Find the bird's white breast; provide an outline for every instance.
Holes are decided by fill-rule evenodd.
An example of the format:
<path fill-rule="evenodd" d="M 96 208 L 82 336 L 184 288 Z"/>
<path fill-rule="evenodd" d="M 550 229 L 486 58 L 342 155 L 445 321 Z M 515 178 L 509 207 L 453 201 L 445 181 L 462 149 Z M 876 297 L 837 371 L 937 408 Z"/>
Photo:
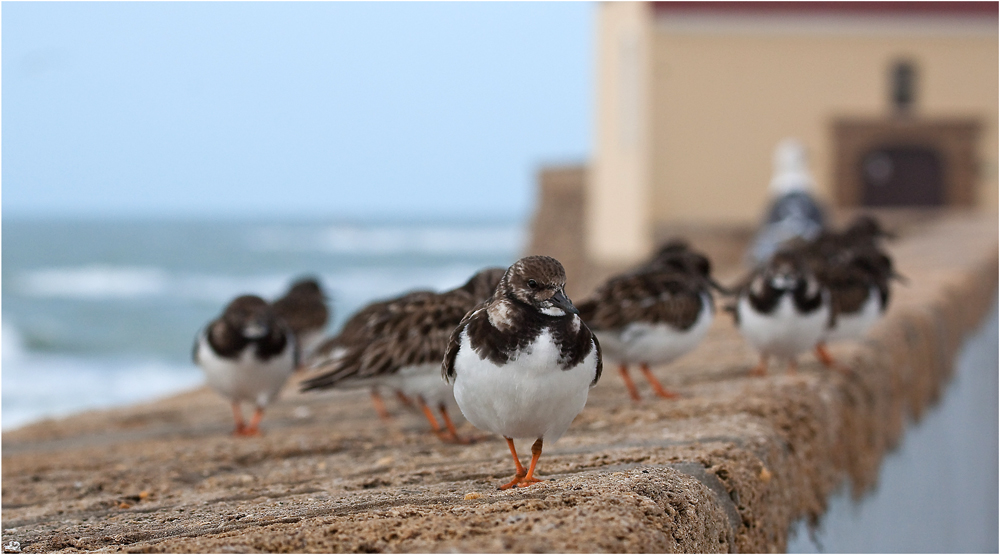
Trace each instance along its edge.
<path fill-rule="evenodd" d="M 785 293 L 771 314 L 760 313 L 755 310 L 746 296 L 740 297 L 737 307 L 739 314 L 739 329 L 743 336 L 761 353 L 785 358 L 792 358 L 816 345 L 826 333 L 830 312 L 828 297 L 824 294 L 823 304 L 816 310 L 807 314 L 800 313 L 795 306 L 791 294 Z"/>
<path fill-rule="evenodd" d="M 205 373 L 209 385 L 219 393 L 233 401 L 244 401 L 254 403 L 262 407 L 267 405 L 277 394 L 288 377 L 294 369 L 294 349 L 291 342 L 284 351 L 266 361 L 259 361 L 255 355 L 256 346 L 249 345 L 234 359 L 223 358 L 216 354 L 209 345 L 203 334 L 199 339 L 198 352 L 198 361 Z"/>
<path fill-rule="evenodd" d="M 551 442 L 562 436 L 574 418 L 585 406 L 590 385 L 596 375 L 597 354 L 595 348 L 576 366 L 564 371 L 561 366 L 559 350 L 548 330 L 543 331 L 535 341 L 507 364 L 498 365 L 487 359 L 480 358 L 471 345 L 467 330 L 462 331 L 460 347 L 455 360 L 454 396 L 465 417 L 478 428 L 512 438 L 544 439 Z"/>
<path fill-rule="evenodd" d="M 601 344 L 603 352 L 607 358 L 624 363 L 667 364 L 694 349 L 703 339 L 712 322 L 714 315 L 711 305 L 711 299 L 705 294 L 702 308 L 695 323 L 689 329 L 681 330 L 667 323 L 633 322 L 620 329 L 595 332 Z"/>

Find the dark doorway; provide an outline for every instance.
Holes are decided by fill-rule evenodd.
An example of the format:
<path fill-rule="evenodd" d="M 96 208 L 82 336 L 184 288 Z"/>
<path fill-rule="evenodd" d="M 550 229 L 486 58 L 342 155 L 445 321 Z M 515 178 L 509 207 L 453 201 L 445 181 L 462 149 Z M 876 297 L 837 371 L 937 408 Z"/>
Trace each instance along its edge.
<path fill-rule="evenodd" d="M 945 199 L 944 182 L 944 170 L 940 156 L 934 149 L 915 147 L 888 147 L 874 149 L 861 158 L 861 174 L 863 183 L 862 204 L 866 206 L 935 206 L 944 204 Z"/>

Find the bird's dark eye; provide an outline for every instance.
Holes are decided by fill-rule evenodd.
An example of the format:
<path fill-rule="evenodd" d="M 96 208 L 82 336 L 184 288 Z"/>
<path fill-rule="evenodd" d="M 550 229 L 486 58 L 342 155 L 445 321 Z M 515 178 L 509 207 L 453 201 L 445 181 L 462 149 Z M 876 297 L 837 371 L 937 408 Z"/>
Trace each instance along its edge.
<path fill-rule="evenodd" d="M 538 284 L 535 280 L 531 279 L 527 280 L 527 285 L 532 289 L 536 289 L 538 288 Z"/>

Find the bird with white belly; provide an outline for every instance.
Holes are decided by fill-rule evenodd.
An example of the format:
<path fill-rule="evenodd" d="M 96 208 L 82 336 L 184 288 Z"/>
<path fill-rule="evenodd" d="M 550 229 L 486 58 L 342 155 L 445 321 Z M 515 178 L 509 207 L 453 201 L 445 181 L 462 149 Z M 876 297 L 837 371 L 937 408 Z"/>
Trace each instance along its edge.
<path fill-rule="evenodd" d="M 639 402 L 640 395 L 628 372 L 629 364 L 637 364 L 656 395 L 665 398 L 675 398 L 678 394 L 664 387 L 651 371 L 650 365 L 668 364 L 694 349 L 703 339 L 714 318 L 714 303 L 710 288 L 722 289 L 710 276 L 711 266 L 707 257 L 691 249 L 686 242 L 675 240 L 662 247 L 650 262 L 635 271 L 611 278 L 597 289 L 590 298 L 579 305 L 580 315 L 599 339 L 606 358 L 618 362 L 620 374 L 632 399 Z"/>
<path fill-rule="evenodd" d="M 534 475 L 544 442 L 553 443 L 566 432 L 574 418 L 585 406 L 589 390 L 600 379 L 602 364 L 600 345 L 565 294 L 566 275 L 562 265 L 554 257 L 530 256 L 519 260 L 507 270 L 492 297 L 466 315 L 452 334 L 443 362 L 443 376 L 454 388 L 455 398 L 465 417 L 476 427 L 504 436 L 515 462 L 516 476 L 500 488 L 525 487 L 540 481 Z M 517 455 L 513 439 L 533 439 L 531 462 L 526 470 Z"/>
<path fill-rule="evenodd" d="M 441 293 L 429 291 L 415 291 L 394 299 L 374 303 L 362 309 L 346 323 L 341 333 L 323 344 L 308 363 L 312 371 L 319 372 L 303 383 L 303 391 L 333 388 L 370 388 L 377 409 L 384 419 L 388 415 L 378 391 L 382 388 L 394 390 L 405 404 L 415 404 L 430 424 L 434 432 L 442 441 L 464 443 L 468 441 L 460 437 L 448 411 L 455 404 L 451 386 L 440 378 L 440 365 L 452 332 L 468 311 L 491 295 L 504 272 L 503 268 L 488 268 L 478 272 L 460 287 Z M 439 424 L 434 414 L 434 408 L 439 412 L 444 425 Z"/>
<path fill-rule="evenodd" d="M 193 359 L 205 372 L 208 384 L 221 395 L 230 400 L 236 425 L 234 434 L 240 436 L 260 435 L 259 425 L 266 407 L 278 394 L 281 388 L 298 363 L 298 350 L 293 332 L 282 319 L 277 316 L 271 305 L 259 297 L 245 294 L 231 301 L 220 317 L 212 321 L 198 334 L 194 346 Z M 243 402 L 253 404 L 256 409 L 249 425 L 244 422 L 241 407 Z"/>
<path fill-rule="evenodd" d="M 757 375 L 766 374 L 769 357 L 773 357 L 787 361 L 789 370 L 794 371 L 798 354 L 813 348 L 821 339 L 833 323 L 829 291 L 823 286 L 802 255 L 794 250 L 782 250 L 773 255 L 766 263 L 753 271 L 738 288 L 736 302 L 733 312 L 736 325 L 743 336 L 760 354 L 760 362 L 750 373 Z"/>

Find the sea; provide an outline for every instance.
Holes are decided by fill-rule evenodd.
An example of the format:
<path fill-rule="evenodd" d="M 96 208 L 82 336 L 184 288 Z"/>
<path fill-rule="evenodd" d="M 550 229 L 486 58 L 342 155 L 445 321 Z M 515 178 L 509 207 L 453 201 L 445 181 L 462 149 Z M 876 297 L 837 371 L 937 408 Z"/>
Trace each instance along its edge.
<path fill-rule="evenodd" d="M 243 221 L 71 220 L 11 219 L 2 220 L 2 342 L 0 376 L 2 427 L 6 431 L 41 419 L 67 416 L 85 410 L 134 404 L 200 386 L 205 379 L 191 359 L 194 337 L 207 322 L 219 315 L 228 301 L 241 294 L 256 294 L 271 300 L 282 295 L 293 280 L 305 276 L 318 277 L 327 295 L 333 315 L 327 331 L 334 334 L 348 317 L 367 303 L 417 289 L 445 290 L 463 284 L 475 271 L 487 266 L 507 266 L 517 259 L 527 243 L 526 225 L 519 221 L 481 222 L 349 221 Z"/>

